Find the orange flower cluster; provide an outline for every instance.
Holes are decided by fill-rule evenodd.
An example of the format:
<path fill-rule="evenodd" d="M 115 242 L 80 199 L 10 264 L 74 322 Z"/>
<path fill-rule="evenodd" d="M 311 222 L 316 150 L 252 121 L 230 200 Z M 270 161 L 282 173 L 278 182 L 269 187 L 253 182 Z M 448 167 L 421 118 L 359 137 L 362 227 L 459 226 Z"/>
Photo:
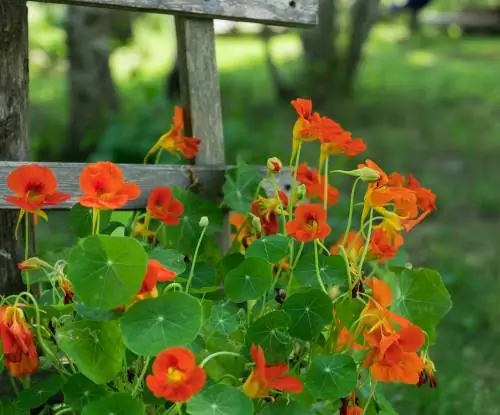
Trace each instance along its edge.
<path fill-rule="evenodd" d="M 320 174 L 316 168 L 309 169 L 307 163 L 302 163 L 298 169 L 296 178 L 298 182 L 305 185 L 306 189 L 306 196 L 311 199 L 313 198 L 317 198 L 324 202 L 324 197 L 325 177 Z M 337 203 L 339 198 L 339 191 L 334 187 L 328 184 L 327 193 L 327 199 L 328 205 L 333 205 Z"/>
<path fill-rule="evenodd" d="M 182 155 L 185 159 L 190 159 L 195 157 L 199 151 L 200 141 L 198 138 L 190 137 L 185 136 L 183 132 L 184 126 L 184 116 L 182 107 L 175 106 L 171 129 L 168 132 L 161 136 L 147 154 L 144 160 L 146 163 L 148 158 L 158 150 L 163 150 L 168 152 L 177 156 Z"/>
<path fill-rule="evenodd" d="M 38 369 L 39 363 L 38 355 L 34 341 L 33 335 L 25 319 L 23 311 L 18 306 L 2 306 L 0 309 L 0 336 L 2 343 L 5 366 L 13 377 L 24 377 L 33 373 Z"/>
<path fill-rule="evenodd" d="M 293 128 L 293 138 L 292 159 L 296 156 L 299 146 L 302 141 L 312 141 L 319 140 L 321 146 L 320 151 L 320 155 L 319 170 L 321 171 L 325 161 L 330 155 L 343 154 L 349 157 L 353 157 L 366 150 L 366 145 L 362 139 L 353 139 L 351 133 L 345 130 L 337 123 L 327 117 L 323 117 L 318 113 L 312 111 L 312 101 L 308 99 L 303 99 L 299 98 L 290 102 L 297 112 L 298 118 Z"/>
<path fill-rule="evenodd" d="M 172 402 L 186 402 L 203 388 L 206 380 L 206 373 L 204 369 L 196 365 L 194 354 L 188 349 L 181 347 L 172 347 L 158 354 L 152 366 L 152 370 L 153 374 L 147 376 L 146 381 L 147 386 L 156 397 L 163 398 Z"/>
<path fill-rule="evenodd" d="M 264 353 L 261 346 L 256 346 L 252 343 L 251 350 L 251 356 L 256 366 L 252 371 L 243 386 L 243 392 L 249 397 L 253 399 L 258 398 L 264 398 L 269 396 L 272 390 L 277 390 L 295 393 L 299 393 L 303 390 L 303 385 L 299 378 L 286 374 L 289 368 L 287 363 L 268 366 L 266 362 Z"/>
<path fill-rule="evenodd" d="M 261 234 L 255 231 L 252 225 L 250 216 L 240 213 L 236 212 L 232 212 L 229 219 L 230 223 L 234 228 L 234 230 L 231 234 L 231 239 L 234 240 L 236 239 L 241 245 L 242 252 L 256 239 L 260 238 Z"/>

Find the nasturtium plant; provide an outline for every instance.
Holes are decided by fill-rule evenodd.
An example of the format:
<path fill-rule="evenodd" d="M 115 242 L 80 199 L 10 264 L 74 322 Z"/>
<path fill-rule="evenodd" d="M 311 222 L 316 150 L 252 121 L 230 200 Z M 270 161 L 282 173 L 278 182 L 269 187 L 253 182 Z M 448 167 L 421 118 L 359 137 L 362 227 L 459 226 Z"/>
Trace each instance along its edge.
<path fill-rule="evenodd" d="M 0 409 L 10 414 L 26 414 L 31 408 L 46 414 L 204 415 L 397 415 L 381 385 L 388 383 L 437 387 L 435 364 L 430 357 L 438 325 L 452 307 L 450 296 L 438 271 L 412 266 L 410 253 L 401 251 L 408 233 L 436 209 L 436 195 L 411 175 L 387 174 L 371 159 L 342 171 L 332 165 L 338 156 L 354 157 L 366 150 L 366 144 L 335 122 L 312 111 L 311 100 L 299 99 L 291 101 L 298 115 L 292 130 L 292 155 L 286 170 L 278 157 L 269 158 L 264 169 L 246 164 L 242 159 L 228 169 L 219 206 L 197 194 L 195 184 L 190 190 L 158 185 L 146 195 L 147 205 L 127 214 L 117 213 L 139 197 L 141 190 L 136 183 L 127 181 L 120 167 L 108 161 L 86 164 L 79 177 L 81 195 L 71 195 L 58 191 L 56 175 L 44 165 L 26 164 L 11 171 L 6 182 L 13 193 L 6 201 L 19 208 L 19 225 L 28 226 L 31 219 L 46 218 L 45 208 L 77 197 L 69 216 L 76 242 L 54 256 L 27 256 L 18 265 L 27 290 L 0 299 L 0 369 L 12 376 L 12 402 L 1 401 Z M 158 162 L 163 151 L 188 159 L 195 157 L 202 141 L 185 135 L 183 110 L 176 106 L 171 129 L 157 140 L 144 160 L 156 153 Z M 312 167 L 301 160 L 301 148 L 319 143 L 319 164 Z M 338 174 L 353 178 L 351 193 L 341 194 L 333 185 Z M 336 205 L 342 197 L 350 209 L 345 219 Z M 225 233 L 227 209 L 231 230 Z"/>

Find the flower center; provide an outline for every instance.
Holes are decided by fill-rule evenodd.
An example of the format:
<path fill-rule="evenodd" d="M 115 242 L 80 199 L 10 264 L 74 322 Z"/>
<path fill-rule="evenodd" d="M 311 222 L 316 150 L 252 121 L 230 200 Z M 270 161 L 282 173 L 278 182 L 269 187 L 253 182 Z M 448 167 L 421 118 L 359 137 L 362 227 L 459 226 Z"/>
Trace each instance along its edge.
<path fill-rule="evenodd" d="M 184 381 L 185 377 L 186 377 L 185 373 L 173 367 L 169 367 L 167 371 L 166 382 L 170 384 L 178 384 Z"/>
<path fill-rule="evenodd" d="M 312 228 L 313 230 L 317 230 L 318 228 L 318 223 L 316 219 L 316 217 L 311 215 L 312 216 L 308 216 L 306 221 L 308 226 Z"/>
<path fill-rule="evenodd" d="M 33 183 L 29 183 L 26 187 L 26 191 L 27 197 L 28 199 L 36 197 L 43 193 L 44 187 L 45 186 L 41 183 L 37 182 Z"/>

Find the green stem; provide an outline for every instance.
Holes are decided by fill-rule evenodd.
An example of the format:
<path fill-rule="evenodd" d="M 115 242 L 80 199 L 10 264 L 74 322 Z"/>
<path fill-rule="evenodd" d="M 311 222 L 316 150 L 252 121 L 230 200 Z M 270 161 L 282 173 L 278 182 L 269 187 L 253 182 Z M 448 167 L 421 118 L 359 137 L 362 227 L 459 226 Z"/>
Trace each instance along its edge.
<path fill-rule="evenodd" d="M 319 265 L 319 258 L 317 241 L 315 239 L 314 243 L 315 263 L 316 276 L 317 278 L 318 283 L 323 291 L 328 294 L 328 293 L 324 284 L 321 277 Z"/>
<path fill-rule="evenodd" d="M 36 300 L 31 293 L 25 292 L 18 295 L 18 299 L 22 296 L 27 296 L 32 303 L 35 309 L 35 318 L 36 324 L 35 329 L 37 336 L 37 338 L 45 354 L 53 363 L 60 373 L 64 379 L 66 375 L 70 375 L 62 365 L 56 355 L 52 351 L 46 344 L 42 336 L 40 325 L 40 311 Z"/>
<path fill-rule="evenodd" d="M 366 238 L 364 250 L 359 264 L 359 274 L 361 277 L 362 273 L 362 270 L 363 264 L 366 258 L 370 242 L 373 226 L 373 220 L 372 222 L 373 216 L 373 209 L 370 210 L 369 224 L 367 238 Z"/>
<path fill-rule="evenodd" d="M 201 244 L 201 243 L 206 232 L 207 227 L 203 227 L 199 238 L 197 244 L 194 254 L 191 268 L 186 286 L 185 292 L 188 293 L 192 280 L 194 273 L 196 262 Z"/>
<path fill-rule="evenodd" d="M 9 373 L 9 376 L 12 387 L 17 397 L 18 394 L 19 396 L 19 390 L 16 384 L 14 377 Z"/>
<path fill-rule="evenodd" d="M 167 285 L 163 291 L 163 293 L 165 293 L 169 291 L 174 290 L 182 291 L 183 289 L 182 285 L 178 283 L 171 283 Z"/>
<path fill-rule="evenodd" d="M 161 147 L 158 151 L 155 161 L 155 165 L 161 164 L 160 163 L 162 152 L 162 150 Z"/>
<path fill-rule="evenodd" d="M 66 408 L 62 409 L 54 413 L 56 414 L 53 415 L 60 415 L 68 413 L 73 413 L 73 409 L 71 408 Z"/>
<path fill-rule="evenodd" d="M 182 404 L 178 402 L 176 403 L 176 407 L 178 415 L 183 415 L 182 412 Z"/>
<path fill-rule="evenodd" d="M 367 411 L 372 399 L 374 398 L 377 383 L 374 379 L 373 381 L 370 394 L 363 409 L 363 411 L 362 415 L 366 415 L 367 413 Z"/>
<path fill-rule="evenodd" d="M 350 272 L 349 260 L 345 249 L 344 246 L 340 245 L 339 247 L 339 251 L 344 260 L 346 267 L 347 276 L 348 282 L 349 292 L 352 292 L 353 286 L 352 287 L 352 282 Z"/>
<path fill-rule="evenodd" d="M 284 208 L 281 199 L 279 195 L 279 187 L 275 179 L 275 177 L 274 173 L 271 173 L 271 180 L 275 193 L 276 197 L 278 201 L 278 205 L 280 210 L 280 212 L 282 219 L 282 231 L 284 235 L 286 232 L 286 228 L 285 230 L 286 224 L 286 220 Z M 291 204 L 291 200 L 289 200 L 288 203 Z"/>
<path fill-rule="evenodd" d="M 328 205 L 328 190 L 329 182 L 328 177 L 329 171 L 328 173 L 329 161 L 329 156 L 327 156 L 325 161 L 324 180 L 324 199 L 323 204 L 325 211 L 327 211 Z"/>
<path fill-rule="evenodd" d="M 29 256 L 29 214 L 30 213 L 26 212 L 25 219 L 25 260 L 27 260 Z M 29 272 L 25 272 L 24 274 L 26 279 L 27 290 L 29 293 L 30 289 L 30 276 Z"/>
<path fill-rule="evenodd" d="M 294 270 L 297 265 L 303 250 L 305 244 L 302 242 L 297 253 L 294 264 L 293 265 L 291 268 L 292 272 Z"/>
<path fill-rule="evenodd" d="M 199 366 L 202 368 L 211 360 L 219 356 L 225 355 L 238 357 L 241 355 L 238 353 L 226 351 L 220 351 L 211 354 L 204 359 L 200 364 Z"/>
<path fill-rule="evenodd" d="M 137 393 L 139 389 L 146 374 L 151 357 L 147 357 L 144 361 L 144 362 L 143 368 L 139 376 L 136 380 L 132 390 L 132 396 L 136 396 Z"/>
<path fill-rule="evenodd" d="M 356 187 L 360 180 L 359 176 L 354 182 L 351 192 L 350 199 L 350 204 L 349 209 L 348 220 L 343 240 L 342 245 L 345 246 L 348 236 L 352 222 L 353 213 L 354 207 L 354 203 Z"/>

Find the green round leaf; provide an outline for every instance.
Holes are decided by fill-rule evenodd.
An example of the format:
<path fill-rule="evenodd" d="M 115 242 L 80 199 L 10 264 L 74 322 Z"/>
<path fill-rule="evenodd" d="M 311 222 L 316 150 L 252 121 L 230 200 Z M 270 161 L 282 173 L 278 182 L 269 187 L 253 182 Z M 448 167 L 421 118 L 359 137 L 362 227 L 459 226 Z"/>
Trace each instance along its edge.
<path fill-rule="evenodd" d="M 431 269 L 420 268 L 416 269 L 404 269 L 395 279 L 397 287 L 391 309 L 395 312 L 405 317 L 428 333 L 432 333 L 439 322 L 448 312 L 452 306 L 450 295 L 445 286 L 439 273 Z"/>
<path fill-rule="evenodd" d="M 101 321 L 113 320 L 119 318 L 123 312 L 117 309 L 106 310 L 100 309 L 92 309 L 87 306 L 76 297 L 74 303 L 74 308 L 77 314 L 86 320 Z"/>
<path fill-rule="evenodd" d="M 257 257 L 262 258 L 272 264 L 274 264 L 281 260 L 288 253 L 289 237 L 282 235 L 270 235 L 254 241 L 248 248 L 246 252 L 246 258 Z"/>
<path fill-rule="evenodd" d="M 157 248 L 149 253 L 149 258 L 159 261 L 160 263 L 168 269 L 174 272 L 178 275 L 184 272 L 186 268 L 186 265 L 184 260 L 185 256 L 179 252 L 175 250 L 171 249 L 165 249 Z"/>
<path fill-rule="evenodd" d="M 59 376 L 52 376 L 36 383 L 28 389 L 22 390 L 17 399 L 18 404 L 20 408 L 27 409 L 37 408 L 45 403 L 50 398 L 59 392 L 63 384 L 63 379 Z"/>
<path fill-rule="evenodd" d="M 189 414 L 194 415 L 253 415 L 253 402 L 242 392 L 236 388 L 221 384 L 216 384 L 205 389 L 191 398 L 187 405 L 187 410 Z"/>
<path fill-rule="evenodd" d="M 262 411 L 259 412 L 258 415 L 313 415 L 316 413 L 311 410 L 303 406 L 297 402 L 290 402 L 288 405 L 284 402 L 280 402 L 273 404 L 267 404 Z"/>
<path fill-rule="evenodd" d="M 283 310 L 291 316 L 293 322 L 290 331 L 291 335 L 300 339 L 307 340 L 313 340 L 317 338 L 325 326 L 333 320 L 333 312 L 332 301 L 323 291 L 317 290 L 311 290 L 304 292 L 295 294 L 288 298 L 283 305 Z"/>
<path fill-rule="evenodd" d="M 70 223 L 75 230 L 77 236 L 81 238 L 89 236 L 92 232 L 92 209 L 84 207 L 79 203 L 77 203 L 71 207 L 69 215 L 69 219 Z M 108 225 L 111 217 L 112 211 L 110 210 L 103 210 L 99 212 L 100 216 L 100 221 L 99 232 L 102 232 Z"/>
<path fill-rule="evenodd" d="M 186 345 L 195 339 L 199 332 L 202 324 L 202 306 L 196 298 L 182 292 L 169 292 L 159 298 L 140 301 L 133 305 L 124 315 L 121 320 L 120 325 L 124 341 L 128 348 L 136 354 L 146 356 L 154 356 L 163 350 L 173 346 Z"/>
<path fill-rule="evenodd" d="M 82 320 L 67 324 L 57 330 L 56 337 L 60 348 L 75 362 L 82 374 L 97 384 L 103 384 L 107 382 L 117 375 L 121 370 L 125 352 L 125 348 L 121 336 L 118 323 L 117 321 L 92 321 Z"/>
<path fill-rule="evenodd" d="M 96 384 L 81 374 L 76 374 L 70 378 L 63 386 L 64 402 L 70 406 L 74 411 L 81 411 L 85 405 L 89 404 L 89 403 L 109 395 L 104 386 Z"/>
<path fill-rule="evenodd" d="M 145 415 L 145 409 L 143 404 L 126 393 L 116 393 L 111 395 L 90 403 L 82 410 L 82 415 Z"/>
<path fill-rule="evenodd" d="M 267 361 L 271 364 L 287 361 L 292 350 L 293 345 L 290 335 L 288 331 L 292 324 L 292 319 L 285 311 L 274 311 L 260 318 L 251 325 L 247 333 L 246 343 L 249 345 L 253 344 L 262 346 Z"/>
<path fill-rule="evenodd" d="M 224 284 L 224 289 L 227 296 L 234 302 L 243 302 L 249 300 L 259 299 L 271 286 L 272 280 L 272 265 L 262 258 L 247 258 L 238 267 L 227 274 Z"/>
<path fill-rule="evenodd" d="M 258 186 L 263 177 L 257 167 L 247 165 L 240 157 L 238 157 L 236 167 L 229 169 L 226 174 L 225 178 L 226 180 L 223 186 L 224 200 L 224 204 L 226 205 L 232 210 L 245 213 L 250 211 L 250 206 Z"/>
<path fill-rule="evenodd" d="M 84 239 L 70 254 L 68 264 L 68 276 L 74 288 L 75 293 L 88 307 L 96 309 L 112 309 L 118 306 L 129 304 L 140 288 L 147 268 L 147 255 L 139 242 L 132 238 L 126 237 L 115 237 L 104 235 L 96 235 Z"/>
<path fill-rule="evenodd" d="M 347 281 L 347 273 L 344 259 L 339 255 L 329 255 L 331 256 L 320 255 L 318 258 L 318 262 L 320 273 L 322 280 L 325 285 L 345 285 Z M 294 271 L 294 275 L 302 285 L 307 286 L 318 287 L 319 285 L 317 280 L 315 260 L 315 254 L 308 254 L 301 257 Z"/>
<path fill-rule="evenodd" d="M 210 332 L 212 331 L 224 335 L 229 335 L 233 333 L 238 329 L 240 322 L 238 311 L 229 307 L 222 305 L 214 305 L 211 310 L 211 315 L 207 322 L 207 328 Z"/>
<path fill-rule="evenodd" d="M 195 268 L 190 289 L 195 293 L 206 293 L 216 291 L 220 289 L 217 279 L 217 274 L 215 268 L 209 264 L 205 262 L 197 262 Z M 187 278 L 187 275 L 184 276 Z"/>
<path fill-rule="evenodd" d="M 313 357 L 310 368 L 305 379 L 305 383 L 314 396 L 319 399 L 337 400 L 345 396 L 349 393 L 356 387 L 358 377 L 356 365 L 352 358 L 346 355 L 321 355 Z"/>
<path fill-rule="evenodd" d="M 232 253 L 225 256 L 217 265 L 219 274 L 222 278 L 221 280 L 232 270 L 236 268 L 244 261 L 245 257 L 240 253 Z"/>

